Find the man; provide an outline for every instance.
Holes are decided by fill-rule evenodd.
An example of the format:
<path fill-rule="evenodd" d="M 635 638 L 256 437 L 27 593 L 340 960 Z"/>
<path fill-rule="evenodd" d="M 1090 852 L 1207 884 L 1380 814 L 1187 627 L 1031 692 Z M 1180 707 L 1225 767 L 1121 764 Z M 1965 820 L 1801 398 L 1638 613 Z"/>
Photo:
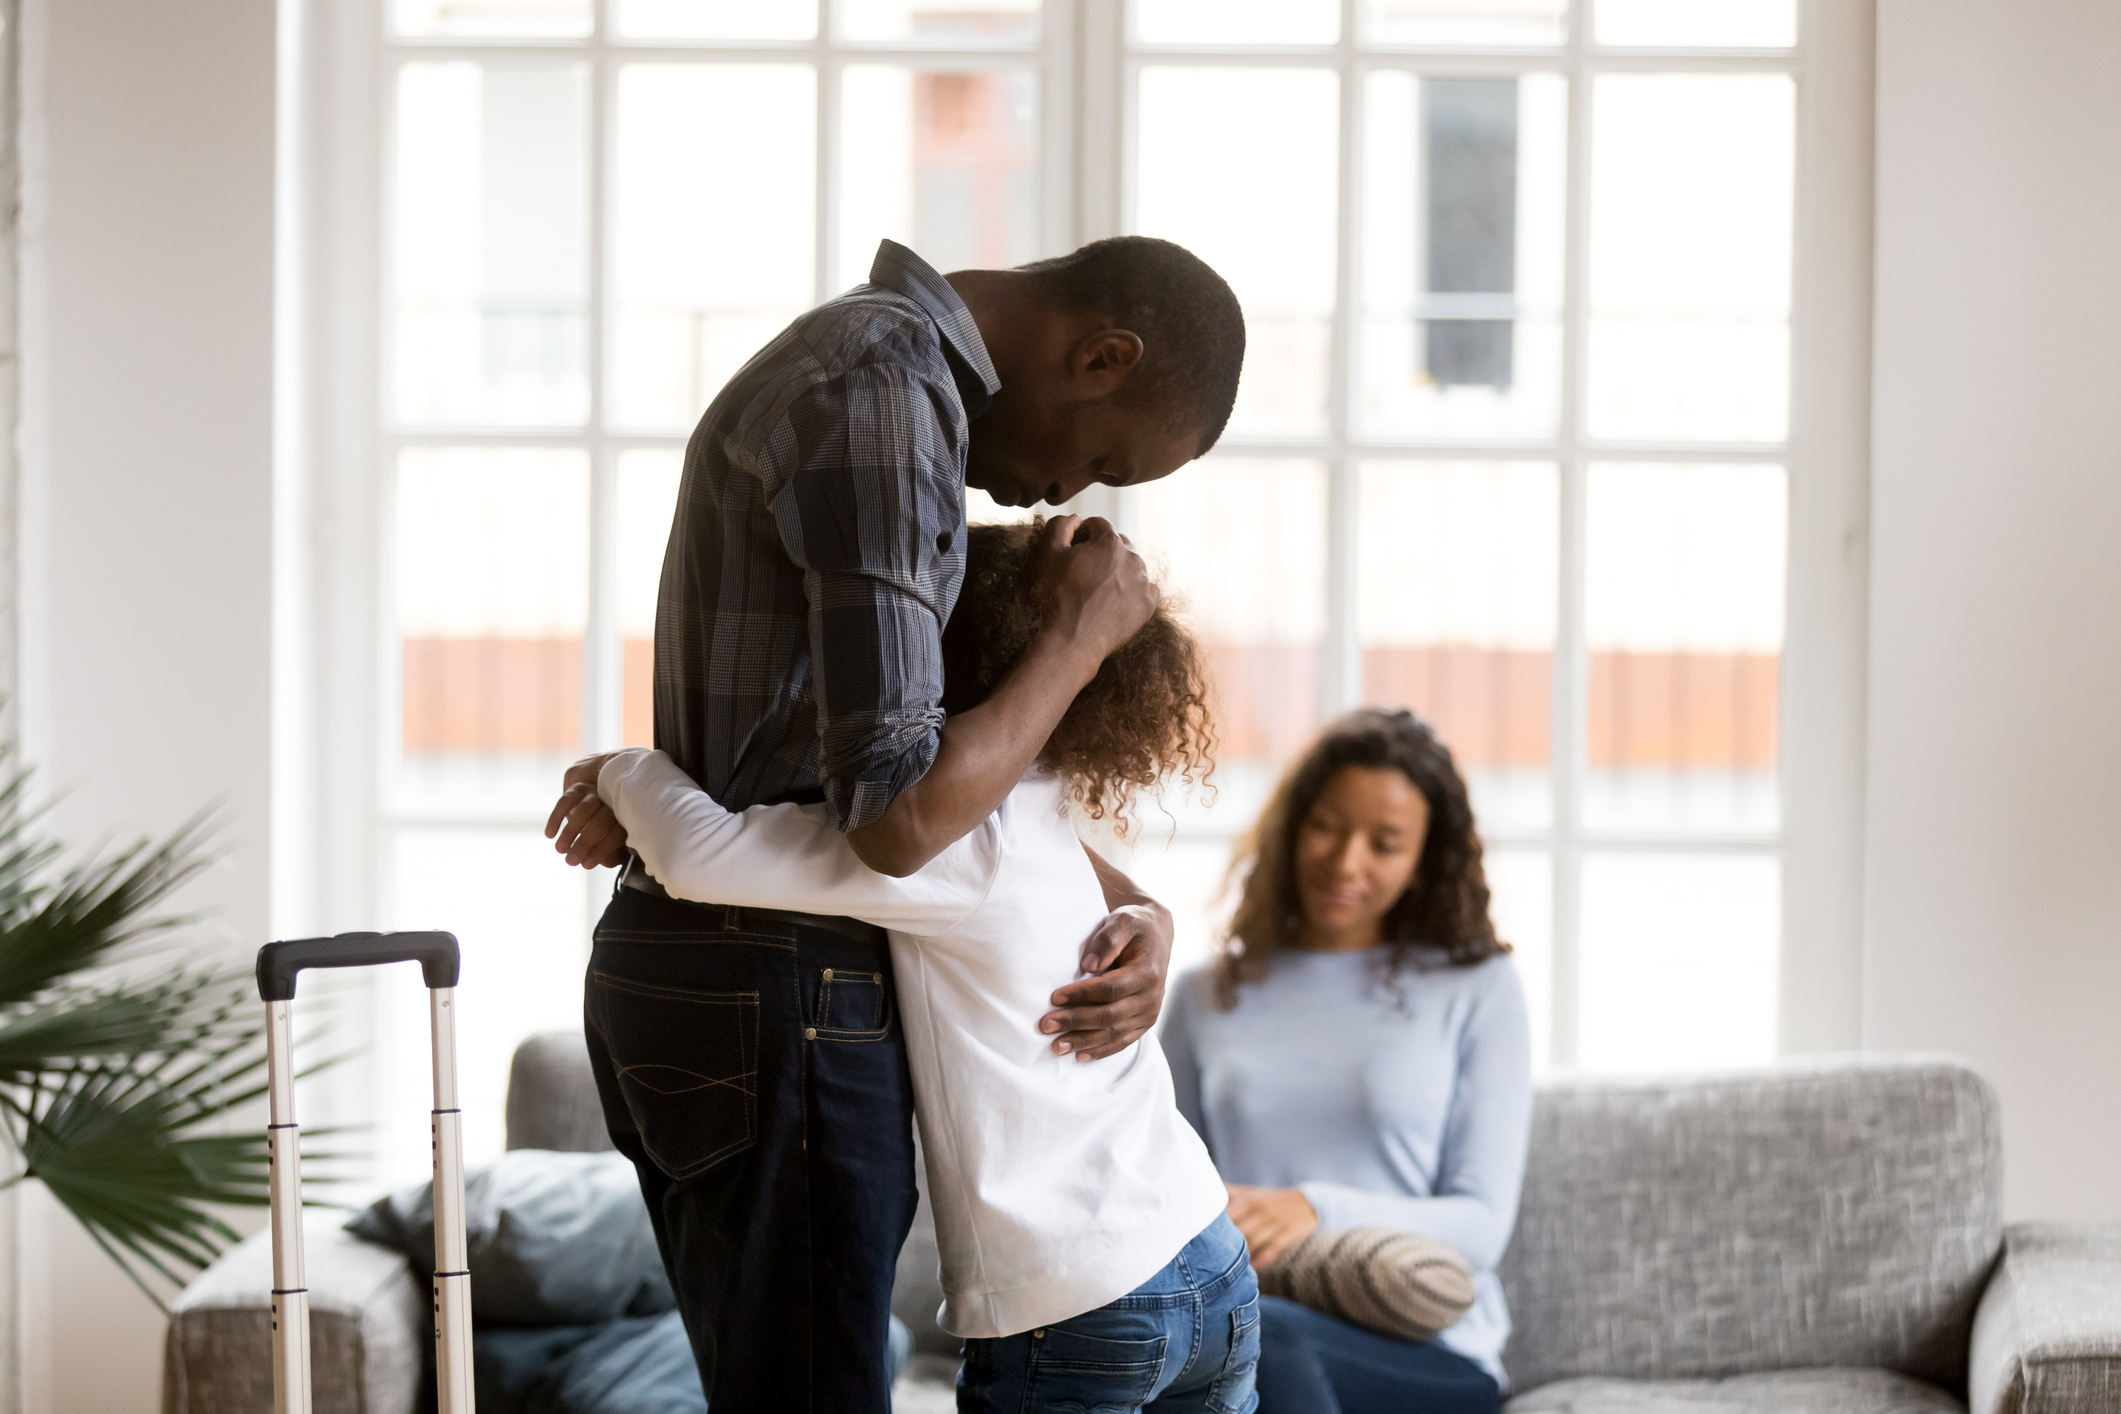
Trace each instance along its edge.
<path fill-rule="evenodd" d="M 1103 520 L 1058 519 L 1040 590 L 1045 622 L 1020 664 L 979 708 L 944 720 L 940 637 L 964 575 L 964 487 L 978 486 L 1003 505 L 1063 504 L 1094 483 L 1125 487 L 1163 477 L 1213 446 L 1233 405 L 1245 334 L 1235 295 L 1204 263 L 1171 243 L 1129 236 L 1019 269 L 939 274 L 902 245 L 883 242 L 867 283 L 801 317 L 741 369 L 709 407 L 691 440 L 659 592 L 655 662 L 656 743 L 728 810 L 778 800 L 826 801 L 861 861 L 884 874 L 910 875 L 989 815 L 1027 770 L 1074 695 L 1153 612 L 1157 598 L 1139 557 Z M 885 1346 L 892 1275 L 915 1205 L 909 1083 L 883 931 L 851 920 L 673 901 L 634 864 L 598 927 L 584 1002 L 591 1055 L 613 1142 L 635 1162 L 710 1402 L 717 1414 L 888 1411 Z M 1138 1040 L 1159 1011 L 1171 937 L 1168 913 L 1092 854 L 1111 913 L 1085 946 L 1086 980 L 1061 989 L 1042 1024 L 1059 1052 L 1100 1058 Z M 547 830 L 572 864 L 619 863 L 624 834 L 595 798 L 597 757 L 573 767 Z"/>

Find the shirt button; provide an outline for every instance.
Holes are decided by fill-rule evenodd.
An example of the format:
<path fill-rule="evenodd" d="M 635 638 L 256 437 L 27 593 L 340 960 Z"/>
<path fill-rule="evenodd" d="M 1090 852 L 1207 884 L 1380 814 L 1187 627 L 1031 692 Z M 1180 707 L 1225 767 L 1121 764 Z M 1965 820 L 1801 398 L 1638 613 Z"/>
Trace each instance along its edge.
<path fill-rule="evenodd" d="M 953 534 L 949 531 L 938 532 L 935 542 L 938 552 L 947 554 L 951 547 Z"/>
<path fill-rule="evenodd" d="M 805 1028 L 804 1037 L 807 1041 L 814 1041 L 817 1037 L 817 1032 L 815 1028 Z"/>

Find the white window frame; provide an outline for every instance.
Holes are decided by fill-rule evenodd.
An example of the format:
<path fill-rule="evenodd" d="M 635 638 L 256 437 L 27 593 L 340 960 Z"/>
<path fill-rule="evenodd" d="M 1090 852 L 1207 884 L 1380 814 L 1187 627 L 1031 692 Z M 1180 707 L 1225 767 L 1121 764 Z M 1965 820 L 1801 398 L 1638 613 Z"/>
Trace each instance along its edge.
<path fill-rule="evenodd" d="M 1783 900 L 1776 1039 L 1782 1054 L 1860 1044 L 1860 846 L 1867 469 L 1868 226 L 1871 6 L 1867 0 L 1802 0 L 1795 50 L 1604 47 L 1590 34 L 1591 0 L 1570 5 L 1567 43 L 1559 50 L 1360 44 L 1357 0 L 1342 0 L 1338 43 L 1282 47 L 1140 44 L 1126 33 L 1123 0 L 1086 0 L 1085 90 L 1121 116 L 1114 133 L 1084 133 L 1085 151 L 1103 159 L 1090 177 L 1108 190 L 1085 207 L 1112 213 L 1114 230 L 1131 229 L 1138 78 L 1144 66 L 1283 67 L 1334 71 L 1339 81 L 1337 267 L 1327 430 L 1322 436 L 1225 436 L 1217 456 L 1319 460 L 1328 468 L 1327 612 L 1319 706 L 1327 717 L 1363 704 L 1356 618 L 1358 473 L 1364 459 L 1550 462 L 1560 469 L 1560 599 L 1553 664 L 1552 825 L 1482 827 L 1489 845 L 1544 853 L 1552 860 L 1552 1064 L 1565 1068 L 1577 1059 L 1582 864 L 1590 852 L 1773 856 L 1781 862 Z M 1583 394 L 1589 326 L 1588 178 L 1595 76 L 1616 72 L 1786 73 L 1796 86 L 1797 134 L 1792 329 L 1793 371 L 1789 434 L 1782 442 L 1650 441 L 1589 436 Z M 1558 74 L 1568 81 L 1563 390 L 1556 437 L 1540 440 L 1358 436 L 1354 424 L 1364 79 L 1383 70 L 1428 76 Z M 1781 682 L 1780 827 L 1766 832 L 1588 828 L 1580 808 L 1587 763 L 1589 654 L 1584 631 L 1585 485 L 1592 462 L 1778 465 L 1786 469 L 1790 511 L 1786 630 Z M 1188 817 L 1177 837 L 1230 841 L 1250 823 Z"/>
<path fill-rule="evenodd" d="M 1562 467 L 1563 601 L 1555 665 L 1556 824 L 1550 831 L 1491 831 L 1495 844 L 1550 849 L 1555 861 L 1555 1059 L 1573 1055 L 1577 872 L 1586 849 L 1780 852 L 1784 891 L 1779 1038 L 1783 1052 L 1855 1047 L 1861 1040 L 1861 850 L 1866 650 L 1873 0 L 1802 0 L 1796 53 L 1604 49 L 1590 42 L 1579 0 L 1565 51 L 1363 50 L 1355 45 L 1355 0 L 1344 0 L 1339 44 L 1277 51 L 1151 48 L 1128 43 L 1124 0 L 1047 0 L 1041 51 L 848 43 L 638 44 L 606 39 L 605 0 L 588 39 L 491 42 L 386 40 L 378 0 L 291 0 L 283 5 L 281 426 L 276 584 L 274 922 L 282 934 L 375 926 L 386 914 L 388 835 L 397 828 L 534 826 L 531 815 L 401 809 L 386 799 L 383 773 L 394 754 L 395 639 L 390 628 L 389 470 L 399 447 L 423 444 L 586 446 L 592 463 L 592 590 L 584 675 L 584 749 L 617 743 L 621 693 L 614 556 L 617 455 L 630 447 L 682 447 L 685 436 L 605 430 L 603 332 L 612 314 L 607 264 L 614 69 L 628 59 L 813 62 L 819 71 L 817 296 L 831 294 L 837 251 L 839 73 L 853 59 L 966 69 L 1042 55 L 1042 237 L 1048 253 L 1126 230 L 1135 81 L 1144 62 L 1327 67 L 1341 76 L 1340 215 L 1331 420 L 1323 438 L 1226 438 L 1221 454 L 1317 458 L 1330 467 L 1329 624 L 1321 705 L 1331 711 L 1356 704 L 1360 687 L 1352 546 L 1357 465 L 1363 457 L 1546 459 Z M 1564 433 L 1549 443 L 1356 438 L 1350 426 L 1362 75 L 1383 67 L 1438 73 L 1560 72 L 1571 79 Z M 1592 73 L 1650 69 L 1791 72 L 1798 88 L 1790 439 L 1776 446 L 1593 442 L 1581 436 L 1586 256 L 1584 187 Z M 1586 832 L 1576 824 L 1587 660 L 1580 602 L 1584 467 L 1593 459 L 1777 462 L 1790 476 L 1788 625 L 1782 675 L 1782 829 L 1767 836 Z M 411 57 L 546 58 L 571 55 L 592 65 L 590 422 L 580 428 L 404 431 L 384 423 L 389 92 L 395 63 Z M 1125 499 L 1095 488 L 1085 507 L 1125 516 Z M 339 1114 L 366 1104 L 349 1076 Z"/>

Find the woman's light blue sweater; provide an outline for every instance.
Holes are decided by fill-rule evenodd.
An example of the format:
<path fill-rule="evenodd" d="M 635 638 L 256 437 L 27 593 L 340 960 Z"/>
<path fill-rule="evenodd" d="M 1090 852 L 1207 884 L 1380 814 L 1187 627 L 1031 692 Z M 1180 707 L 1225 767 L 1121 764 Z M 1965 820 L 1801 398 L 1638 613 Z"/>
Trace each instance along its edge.
<path fill-rule="evenodd" d="M 1514 1225 L 1526 1158 L 1531 1105 L 1528 1021 L 1522 987 L 1507 956 L 1466 967 L 1407 965 L 1396 980 L 1397 997 L 1385 981 L 1386 948 L 1347 953 L 1286 951 L 1273 956 L 1264 980 L 1239 989 L 1237 1007 L 1225 1013 L 1214 1006 L 1212 968 L 1201 968 L 1181 978 L 1161 1032 L 1181 1110 L 1206 1141 L 1225 1182 L 1301 1190 L 1327 1229 L 1379 1224 L 1431 1237 L 1461 1253 L 1476 1272 L 1476 1305 L 1439 1339 L 1502 1381 L 1501 1353 L 1510 1327 L 1504 1296 L 1494 1273 Z"/>

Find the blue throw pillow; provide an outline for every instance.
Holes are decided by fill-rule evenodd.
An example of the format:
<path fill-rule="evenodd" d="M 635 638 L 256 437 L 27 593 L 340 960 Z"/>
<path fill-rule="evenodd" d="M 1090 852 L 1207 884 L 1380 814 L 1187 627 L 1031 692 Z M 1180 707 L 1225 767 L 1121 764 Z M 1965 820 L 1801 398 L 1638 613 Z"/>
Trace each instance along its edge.
<path fill-rule="evenodd" d="M 474 1343 L 475 1401 L 482 1414 L 706 1414 L 707 1406 L 691 1349 L 677 1312 L 661 1316 L 621 1320 L 601 1325 L 537 1330 L 501 1329 L 477 1332 Z"/>
<path fill-rule="evenodd" d="M 474 1320 L 480 1325 L 584 1326 L 671 1311 L 674 1303 L 632 1163 L 615 1151 L 589 1154 L 520 1149 L 467 1173 L 466 1224 Z M 381 1198 L 346 1224 L 355 1235 L 405 1253 L 425 1281 L 433 1273 L 433 1222 L 431 1183 Z"/>
<path fill-rule="evenodd" d="M 707 1406 L 689 1342 L 676 1311 L 657 1317 L 622 1320 L 599 1326 L 546 1329 L 496 1329 L 477 1332 L 474 1339 L 475 1401 L 481 1414 L 705 1414 Z M 904 1371 L 911 1352 L 911 1333 L 894 1317 L 890 1329 L 889 1358 L 893 1381 Z"/>

